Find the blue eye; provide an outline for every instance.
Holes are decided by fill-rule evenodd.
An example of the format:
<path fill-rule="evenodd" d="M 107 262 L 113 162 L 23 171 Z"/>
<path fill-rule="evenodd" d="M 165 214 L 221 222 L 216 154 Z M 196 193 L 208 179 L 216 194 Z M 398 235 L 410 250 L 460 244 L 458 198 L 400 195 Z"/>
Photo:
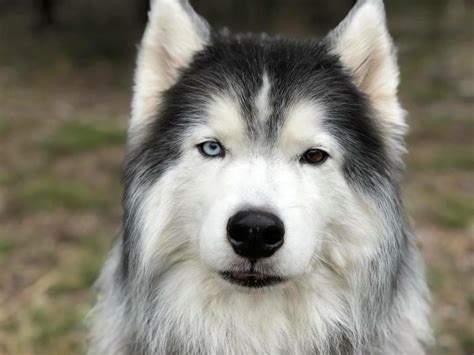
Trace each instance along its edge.
<path fill-rule="evenodd" d="M 207 141 L 198 145 L 197 147 L 201 154 L 206 157 L 212 157 L 210 158 L 219 157 L 224 157 L 225 153 L 224 149 L 220 143 L 216 141 Z"/>

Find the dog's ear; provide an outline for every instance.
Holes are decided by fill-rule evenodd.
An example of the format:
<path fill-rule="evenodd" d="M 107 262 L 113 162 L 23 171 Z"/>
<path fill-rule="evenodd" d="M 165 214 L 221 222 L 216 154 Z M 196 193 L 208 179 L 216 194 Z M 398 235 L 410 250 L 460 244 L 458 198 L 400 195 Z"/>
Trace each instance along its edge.
<path fill-rule="evenodd" d="M 210 38 L 210 30 L 207 22 L 194 11 L 187 0 L 151 0 L 151 9 L 148 15 L 148 23 L 140 46 L 135 77 L 134 95 L 132 105 L 132 117 L 129 129 L 133 130 L 147 121 L 155 115 L 159 104 L 160 93 L 169 88 L 177 81 L 179 70 L 185 67 L 191 62 L 193 55 L 204 47 Z"/>
<path fill-rule="evenodd" d="M 328 35 L 327 39 L 332 52 L 339 57 L 342 63 L 350 72 L 356 85 L 368 96 L 383 122 L 391 126 L 404 127 L 404 113 L 399 104 L 397 94 L 399 79 L 399 73 L 396 55 L 396 50 L 387 29 L 383 0 L 359 0 L 344 20 Z"/>

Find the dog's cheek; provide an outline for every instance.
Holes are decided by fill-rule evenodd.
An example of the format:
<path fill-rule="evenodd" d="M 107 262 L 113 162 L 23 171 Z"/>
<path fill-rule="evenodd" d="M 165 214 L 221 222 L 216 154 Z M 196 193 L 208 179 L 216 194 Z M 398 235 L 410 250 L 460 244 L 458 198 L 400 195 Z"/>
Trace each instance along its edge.
<path fill-rule="evenodd" d="M 219 171 L 216 162 L 212 162 L 202 161 L 202 159 L 196 160 L 195 156 L 191 155 L 185 158 L 182 165 L 179 169 L 180 173 L 174 183 L 178 185 L 176 199 L 180 200 L 181 211 L 179 213 L 185 215 L 187 220 L 192 221 L 194 231 L 199 231 L 203 222 L 206 218 L 211 208 L 218 196 L 218 191 L 221 189 L 218 175 Z"/>
<path fill-rule="evenodd" d="M 320 247 L 321 237 L 318 232 L 323 229 L 325 222 L 325 217 L 321 215 L 322 198 L 320 188 L 317 182 L 321 179 L 315 172 L 299 170 L 294 165 L 280 166 L 273 177 L 277 193 L 273 197 L 273 202 L 277 207 L 278 212 L 285 224 L 285 241 L 283 247 L 277 252 L 275 261 L 282 273 L 288 276 L 297 276 L 311 271 L 312 256 L 317 253 Z"/>
<path fill-rule="evenodd" d="M 349 186 L 342 173 L 339 178 L 334 178 L 331 190 L 331 195 L 327 197 L 327 209 L 331 211 L 323 240 L 322 239 L 321 254 L 322 258 L 328 262 L 341 273 L 353 270 L 363 265 L 367 260 L 371 259 L 378 245 L 380 232 L 382 226 L 376 222 L 377 220 L 371 207 L 359 193 Z"/>
<path fill-rule="evenodd" d="M 191 242 L 196 254 L 204 264 L 212 269 L 220 271 L 226 268 L 225 262 L 232 256 L 232 251 L 226 239 L 226 223 L 231 213 L 232 206 L 236 203 L 232 201 L 232 195 L 226 186 L 226 180 L 225 172 L 222 171 L 218 161 L 201 162 L 201 164 L 192 167 L 188 165 L 183 171 L 193 172 L 193 176 L 186 176 L 183 180 L 182 195 L 178 198 L 183 201 L 183 206 L 179 214 L 187 216 L 188 224 L 187 233 L 195 236 Z"/>
<path fill-rule="evenodd" d="M 288 251 L 285 259 L 289 269 L 296 273 L 302 273 L 310 271 L 324 258 L 326 253 L 325 249 L 326 245 L 335 245 L 325 241 L 333 238 L 333 231 L 331 227 L 334 220 L 343 222 L 346 218 L 346 198 L 348 191 L 343 175 L 338 169 L 336 163 L 329 166 L 318 168 L 311 168 L 304 170 L 303 174 L 296 174 L 294 182 L 288 185 L 299 187 L 292 201 L 288 202 L 288 207 L 295 206 L 301 206 L 301 208 L 287 208 L 288 224 L 288 234 L 287 243 Z M 343 264 L 343 257 L 336 249 L 334 256 Z"/>
<path fill-rule="evenodd" d="M 219 204 L 211 207 L 203 221 L 200 229 L 199 238 L 199 250 L 200 256 L 203 262 L 212 269 L 216 271 L 224 271 L 229 267 L 229 263 L 233 257 L 233 253 L 226 237 L 226 224 L 222 222 L 227 220 L 228 212 L 224 205 Z"/>
<path fill-rule="evenodd" d="M 185 220 L 184 215 L 186 208 L 181 199 L 183 184 L 179 183 L 180 173 L 178 167 L 169 170 L 154 182 L 152 186 L 142 192 L 136 199 L 140 200 L 138 210 L 140 218 L 136 222 L 136 230 L 139 235 L 141 255 L 141 259 L 144 267 L 151 265 L 166 267 L 169 258 L 173 256 L 178 248 L 188 243 L 189 239 L 193 238 L 192 234 L 187 233 L 189 226 L 192 222 L 192 219 L 187 219 L 185 223 L 180 223 L 181 220 Z"/>

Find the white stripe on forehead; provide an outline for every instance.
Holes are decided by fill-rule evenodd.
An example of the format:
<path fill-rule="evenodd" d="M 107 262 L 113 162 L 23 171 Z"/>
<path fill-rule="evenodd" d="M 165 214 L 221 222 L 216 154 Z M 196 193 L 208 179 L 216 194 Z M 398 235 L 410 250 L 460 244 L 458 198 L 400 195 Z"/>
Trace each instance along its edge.
<path fill-rule="evenodd" d="M 271 85 L 268 76 L 265 71 L 262 76 L 262 85 L 255 99 L 255 103 L 257 118 L 259 122 L 264 123 L 268 120 L 272 110 L 271 108 L 270 93 Z"/>

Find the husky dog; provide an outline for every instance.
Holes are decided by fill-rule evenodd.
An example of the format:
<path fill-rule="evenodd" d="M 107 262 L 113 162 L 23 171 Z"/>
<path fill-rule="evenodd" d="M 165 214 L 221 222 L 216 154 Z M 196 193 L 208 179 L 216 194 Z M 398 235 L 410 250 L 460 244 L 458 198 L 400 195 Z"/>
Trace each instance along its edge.
<path fill-rule="evenodd" d="M 124 175 L 124 216 L 121 236 L 113 249 L 98 281 L 99 298 L 91 314 L 91 354 L 423 354 L 430 339 L 428 293 L 416 240 L 409 227 L 400 196 L 399 179 L 403 164 L 405 121 L 397 96 L 398 70 L 394 46 L 387 30 L 382 0 L 359 1 L 340 25 L 321 40 L 294 41 L 262 35 L 234 35 L 227 32 L 213 32 L 204 19 L 197 15 L 186 0 L 154 0 L 139 53 Z"/>

